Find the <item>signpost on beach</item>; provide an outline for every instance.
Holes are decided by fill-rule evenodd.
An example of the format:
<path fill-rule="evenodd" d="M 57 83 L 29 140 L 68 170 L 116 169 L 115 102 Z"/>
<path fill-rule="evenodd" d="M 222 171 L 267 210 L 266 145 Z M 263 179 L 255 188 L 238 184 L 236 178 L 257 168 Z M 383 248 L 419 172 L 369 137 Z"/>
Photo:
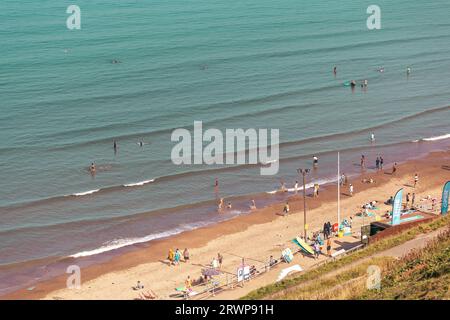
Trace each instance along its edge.
<path fill-rule="evenodd" d="M 392 225 L 396 225 L 400 224 L 401 211 L 402 205 L 402 200 L 403 188 L 399 189 L 401 190 L 398 190 L 394 198 L 393 204 L 392 215 Z"/>
<path fill-rule="evenodd" d="M 442 197 L 441 210 L 441 214 L 444 215 L 448 213 L 449 198 L 450 188 L 450 181 L 447 181 L 444 186 L 443 189 Z"/>

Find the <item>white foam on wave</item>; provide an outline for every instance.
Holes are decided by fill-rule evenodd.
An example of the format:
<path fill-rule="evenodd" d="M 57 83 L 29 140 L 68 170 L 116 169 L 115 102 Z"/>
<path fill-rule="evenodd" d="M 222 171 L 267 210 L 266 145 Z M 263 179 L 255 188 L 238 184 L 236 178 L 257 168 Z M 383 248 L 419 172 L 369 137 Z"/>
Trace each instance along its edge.
<path fill-rule="evenodd" d="M 171 236 L 187 231 L 206 226 L 212 223 L 196 223 L 177 228 L 167 231 L 148 235 L 143 237 L 137 238 L 130 238 L 118 239 L 106 242 L 101 247 L 91 250 L 84 251 L 68 256 L 72 258 L 77 258 L 91 256 L 114 250 L 122 248 L 128 246 L 136 244 L 148 242 L 157 239 L 165 238 Z"/>
<path fill-rule="evenodd" d="M 337 177 L 333 178 L 327 179 L 320 179 L 316 181 L 311 182 L 305 185 L 305 189 L 309 189 L 314 187 L 314 184 L 318 184 L 321 185 L 329 183 L 336 182 L 337 181 Z M 276 189 L 278 190 L 274 190 L 266 192 L 266 193 L 271 194 L 275 194 L 281 191 L 279 190 L 281 189 Z M 288 188 L 287 191 L 292 193 L 295 192 L 295 188 Z M 301 185 L 298 186 L 298 191 L 302 191 L 303 190 L 303 186 Z"/>
<path fill-rule="evenodd" d="M 441 140 L 448 139 L 450 138 L 450 134 L 446 134 L 444 135 L 437 136 L 426 138 L 425 138 L 414 140 L 411 142 L 415 143 L 423 141 L 436 141 Z"/>
<path fill-rule="evenodd" d="M 92 194 L 97 192 L 101 190 L 99 189 L 94 189 L 96 190 L 91 190 L 83 192 L 77 193 L 72 194 L 72 196 L 83 196 Z"/>
<path fill-rule="evenodd" d="M 266 165 L 267 165 L 278 162 L 279 161 L 275 159 L 275 160 L 266 161 L 264 162 L 260 162 L 260 164 L 265 166 Z"/>
<path fill-rule="evenodd" d="M 427 138 L 422 139 L 422 140 L 427 141 L 434 141 L 446 139 L 450 138 L 450 134 L 446 134 L 444 135 L 438 136 Z"/>
<path fill-rule="evenodd" d="M 134 183 L 124 184 L 123 186 L 125 187 L 129 187 L 142 186 L 146 184 L 151 183 L 155 181 L 155 179 L 149 179 L 151 180 L 146 180 Z"/>

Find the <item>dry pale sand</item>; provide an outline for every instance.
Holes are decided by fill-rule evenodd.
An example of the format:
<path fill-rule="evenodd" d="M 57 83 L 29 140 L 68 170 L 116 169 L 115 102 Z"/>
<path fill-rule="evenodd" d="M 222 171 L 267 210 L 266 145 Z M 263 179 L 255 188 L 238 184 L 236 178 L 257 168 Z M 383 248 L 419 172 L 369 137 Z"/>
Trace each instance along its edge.
<path fill-rule="evenodd" d="M 82 285 L 80 289 L 65 289 L 66 276 L 59 277 L 53 280 L 38 284 L 33 291 L 20 290 L 2 298 L 11 299 L 135 299 L 139 293 L 131 289 L 139 279 L 146 288 L 152 289 L 162 299 L 170 299 L 175 287 L 182 286 L 188 274 L 193 278 L 199 277 L 202 267 L 210 263 L 212 258 L 219 252 L 224 256 L 223 270 L 225 274 L 221 279 L 225 280 L 227 274 L 235 274 L 243 256 L 247 264 L 259 266 L 266 262 L 271 254 L 277 259 L 285 247 L 295 248 L 290 239 L 303 233 L 303 204 L 300 196 L 295 196 L 290 201 L 292 214 L 283 218 L 274 213 L 282 211 L 282 204 L 259 210 L 255 213 L 213 226 L 192 231 L 170 238 L 149 243 L 146 247 L 118 257 L 109 262 L 82 270 Z M 376 199 L 382 206 L 375 212 L 384 214 L 390 207 L 381 204 L 400 188 L 416 193 L 416 204 L 423 196 L 430 195 L 439 199 L 443 184 L 450 179 L 450 171 L 445 166 L 450 164 L 450 152 L 434 152 L 422 159 L 407 162 L 399 165 L 396 175 L 390 175 L 391 168 L 385 168 L 384 172 L 364 172 L 361 176 L 350 181 L 354 185 L 355 193 L 352 198 L 347 195 L 347 187 L 343 188 L 341 198 L 341 218 L 353 217 L 354 234 L 361 229 L 362 218 L 355 216 L 363 204 Z M 336 200 L 337 192 L 336 186 L 329 185 L 321 188 L 320 198 L 307 198 L 307 220 L 310 231 L 320 230 L 325 221 L 336 222 L 337 204 Z M 275 281 L 281 269 L 287 267 L 287 263 L 281 265 L 267 273 L 248 282 L 244 287 L 226 291 L 214 297 L 221 299 L 236 299 L 261 286 Z M 182 263 L 178 266 L 168 266 L 164 261 L 169 247 L 190 248 L 191 263 Z M 349 247 L 360 241 L 356 233 L 354 237 L 334 238 L 333 243 L 333 251 Z M 294 263 L 307 269 L 319 261 L 300 255 L 295 256 Z M 420 178 L 417 188 L 412 188 L 413 176 L 417 172 Z M 371 178 L 375 180 L 374 184 L 361 183 L 361 178 Z"/>

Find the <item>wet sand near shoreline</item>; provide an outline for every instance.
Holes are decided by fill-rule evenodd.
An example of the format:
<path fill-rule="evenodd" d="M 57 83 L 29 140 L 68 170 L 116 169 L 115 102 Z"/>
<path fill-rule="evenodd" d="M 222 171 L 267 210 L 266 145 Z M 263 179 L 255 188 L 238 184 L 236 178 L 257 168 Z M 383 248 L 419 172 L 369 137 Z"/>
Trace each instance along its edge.
<path fill-rule="evenodd" d="M 137 246 L 138 249 L 113 258 L 108 262 L 90 266 L 81 270 L 82 287 L 78 290 L 65 289 L 68 274 L 37 284 L 33 290 L 22 289 L 4 296 L 0 298 L 6 299 L 135 299 L 139 293 L 131 289 L 139 279 L 145 287 L 154 291 L 161 299 L 168 299 L 176 287 L 182 286 L 188 274 L 195 279 L 200 275 L 201 268 L 220 252 L 224 257 L 223 269 L 233 275 L 242 258 L 246 258 L 249 264 L 266 262 L 271 254 L 278 258 L 283 248 L 288 246 L 290 239 L 303 233 L 303 202 L 301 192 L 296 196 L 292 196 L 289 201 L 291 213 L 288 217 L 281 217 L 276 214 L 282 212 L 284 201 L 242 216 L 214 225 L 182 233 L 178 235 Z M 446 166 L 450 166 L 450 151 L 434 152 L 423 158 L 400 164 L 395 175 L 391 175 L 391 166 L 380 172 L 366 171 L 348 181 L 354 185 L 354 197 L 348 196 L 348 187 L 344 186 L 341 191 L 341 218 L 353 217 L 354 227 L 362 223 L 362 219 L 354 216 L 359 210 L 362 204 L 375 200 L 382 204 L 401 187 L 405 188 L 405 193 L 416 192 L 416 201 L 429 194 L 439 199 L 443 184 L 450 179 L 450 171 Z M 337 209 L 337 187 L 333 185 L 321 186 L 318 199 L 310 196 L 312 191 L 308 189 L 307 206 L 307 221 L 310 232 L 319 230 L 326 221 L 335 222 Z M 186 247 L 190 249 L 191 262 L 177 266 L 168 266 L 165 260 L 169 248 L 182 250 Z M 344 238 L 335 241 L 333 248 L 337 249 L 358 240 Z M 419 175 L 419 183 L 416 189 L 412 188 L 413 178 L 416 171 Z M 302 266 L 311 263 L 301 256 L 294 261 Z M 361 179 L 374 179 L 374 184 L 362 183 Z M 378 212 L 383 214 L 389 207 L 382 205 Z M 75 260 L 66 265 L 76 264 Z M 237 298 L 232 295 L 226 298 Z"/>

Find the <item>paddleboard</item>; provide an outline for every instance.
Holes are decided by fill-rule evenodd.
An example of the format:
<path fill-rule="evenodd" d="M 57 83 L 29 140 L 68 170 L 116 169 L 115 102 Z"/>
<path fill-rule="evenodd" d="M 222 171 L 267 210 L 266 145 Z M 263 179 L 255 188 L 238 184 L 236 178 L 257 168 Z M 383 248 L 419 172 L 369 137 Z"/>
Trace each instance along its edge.
<path fill-rule="evenodd" d="M 292 241 L 296 244 L 305 252 L 309 254 L 314 254 L 314 252 L 312 248 L 302 239 L 298 237 L 297 237 Z"/>

